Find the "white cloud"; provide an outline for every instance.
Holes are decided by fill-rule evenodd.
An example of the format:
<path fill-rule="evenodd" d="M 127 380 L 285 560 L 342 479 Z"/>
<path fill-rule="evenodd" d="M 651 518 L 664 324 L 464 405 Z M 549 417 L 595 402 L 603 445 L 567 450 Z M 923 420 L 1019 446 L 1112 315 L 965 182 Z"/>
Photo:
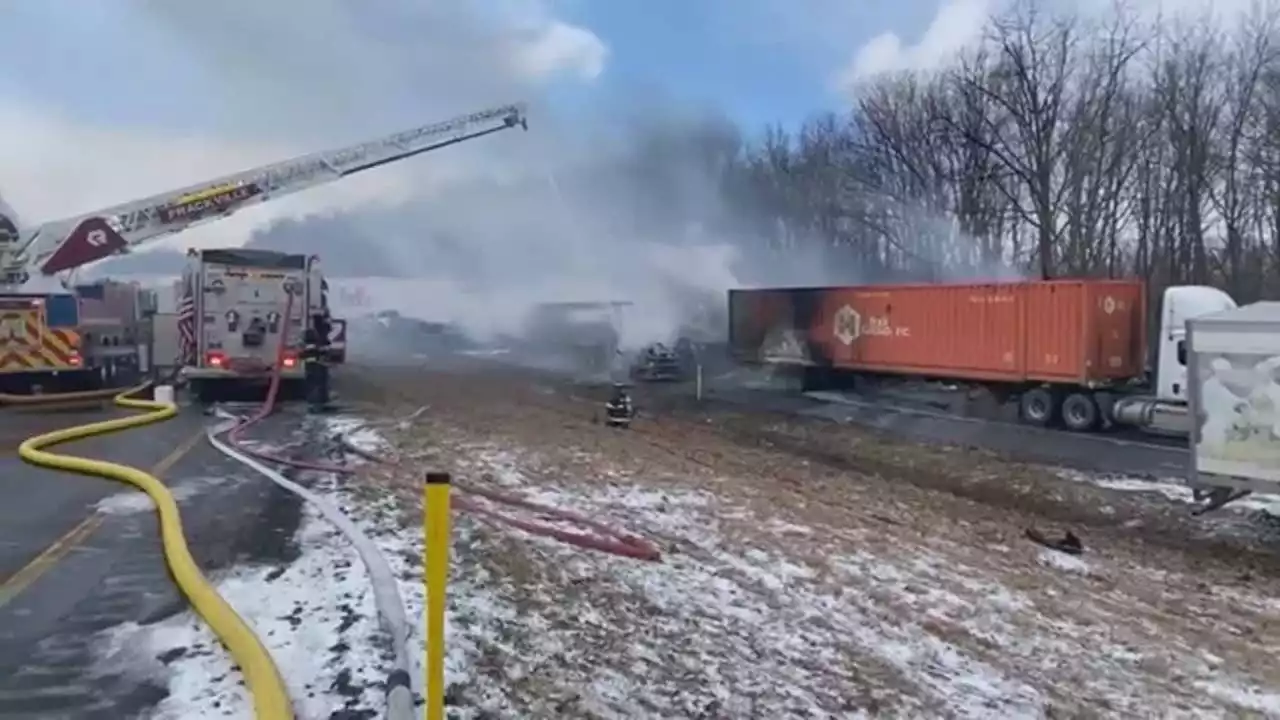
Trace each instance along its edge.
<path fill-rule="evenodd" d="M 519 70 L 536 78 L 552 75 L 562 71 L 571 72 L 584 80 L 594 80 L 603 73 L 608 55 L 607 47 L 595 34 L 584 28 L 558 21 L 554 21 L 517 45 L 516 64 Z"/>
<path fill-rule="evenodd" d="M 846 88 L 865 78 L 887 72 L 924 69 L 935 67 L 953 57 L 962 49 L 980 37 L 983 27 L 993 8 L 993 0 L 943 0 L 935 16 L 917 42 L 907 45 L 897 33 L 886 32 L 874 37 L 859 49 L 848 66 L 836 75 L 836 85 L 841 88 Z"/>
<path fill-rule="evenodd" d="M 934 69 L 947 63 L 963 49 L 981 40 L 985 23 L 992 14 L 1007 9 L 1013 4 L 1012 0 L 940 0 L 931 21 L 914 42 L 905 40 L 898 32 L 887 31 L 877 35 L 861 46 L 847 62 L 832 77 L 832 88 L 838 92 L 848 92 L 867 79 L 886 72 Z M 1252 7 L 1254 0 L 1136 0 L 1128 5 L 1142 18 L 1152 22 L 1158 18 L 1197 17 L 1206 12 L 1223 21 L 1234 20 Z M 1115 3 L 1109 0 L 1051 0 L 1051 6 L 1057 5 L 1089 17 L 1098 17 L 1114 11 Z"/>
<path fill-rule="evenodd" d="M 48 220 L 139 197 L 306 152 L 341 145 L 501 103 L 537 99 L 550 83 L 591 81 L 604 71 L 609 50 L 593 32 L 555 18 L 548 0 L 504 0 L 484 5 L 457 0 L 424 4 L 416 0 L 230 0 L 220 3 L 175 3 L 164 0 L 130 0 L 119 6 L 131 21 L 102 27 L 102 48 L 120 48 L 128 73 L 94 80 L 120 89 L 120 104 L 184 109 L 201 120 L 183 132 L 106 123 L 80 113 L 66 98 L 18 101 L 17 97 L 40 98 L 45 88 L 23 88 L 21 76 L 5 80 L 24 94 L 0 98 L 0 192 L 25 223 Z M 494 164 L 511 152 L 510 143 L 489 138 L 258 207 L 155 244 L 185 246 L 238 244 L 273 217 L 296 216 L 323 209 L 342 209 L 375 201 L 396 202 L 447 177 Z M 201 72 L 186 86 L 148 84 L 149 66 L 170 60 L 130 41 L 131 26 L 140 19 L 172 41 Z M 55 28 L 32 27 L 30 33 L 55 32 Z M 36 55 L 29 62 L 54 62 Z"/>

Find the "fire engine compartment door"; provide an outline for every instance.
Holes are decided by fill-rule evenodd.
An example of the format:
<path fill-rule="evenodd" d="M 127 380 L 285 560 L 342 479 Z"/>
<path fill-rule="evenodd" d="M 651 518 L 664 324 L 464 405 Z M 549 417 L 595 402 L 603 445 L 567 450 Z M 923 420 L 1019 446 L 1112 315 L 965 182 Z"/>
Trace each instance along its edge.
<path fill-rule="evenodd" d="M 0 354 L 15 351 L 24 351 L 39 347 L 42 342 L 41 333 L 44 326 L 43 315 L 43 302 L 30 298 L 0 298 Z"/>
<path fill-rule="evenodd" d="M 305 272 L 276 269 L 267 270 L 243 267 L 206 265 L 204 270 L 203 309 L 205 347 L 209 351 L 220 351 L 226 355 L 233 370 L 239 368 L 247 370 L 270 368 L 275 363 L 281 334 L 285 329 L 284 313 L 287 299 L 286 285 L 290 281 L 301 283 L 305 281 Z M 297 346 L 302 340 L 303 297 L 295 297 L 291 313 L 292 321 L 288 328 L 289 346 Z"/>

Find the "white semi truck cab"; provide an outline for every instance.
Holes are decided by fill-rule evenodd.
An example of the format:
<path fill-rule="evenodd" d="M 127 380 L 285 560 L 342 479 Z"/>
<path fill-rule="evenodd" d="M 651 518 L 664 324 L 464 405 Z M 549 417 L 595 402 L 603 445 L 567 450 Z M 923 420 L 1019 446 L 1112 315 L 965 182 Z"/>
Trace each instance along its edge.
<path fill-rule="evenodd" d="M 1189 320 L 1237 308 L 1237 304 L 1231 296 L 1219 289 L 1206 286 L 1171 286 L 1164 291 L 1161 304 L 1158 335 L 1156 339 L 1155 376 L 1147 394 L 1122 395 L 1114 400 L 1111 406 L 1110 419 L 1114 425 L 1137 426 L 1165 433 L 1182 435 L 1188 431 L 1188 366 L 1187 325 Z"/>

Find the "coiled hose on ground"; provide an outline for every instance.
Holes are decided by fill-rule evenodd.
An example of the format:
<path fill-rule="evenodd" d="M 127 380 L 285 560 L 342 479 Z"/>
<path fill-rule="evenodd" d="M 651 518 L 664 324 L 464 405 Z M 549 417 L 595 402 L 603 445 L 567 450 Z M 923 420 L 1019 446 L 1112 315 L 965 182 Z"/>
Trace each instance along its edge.
<path fill-rule="evenodd" d="M 261 720 L 292 720 L 294 713 L 279 670 L 258 637 L 203 576 L 193 558 L 183 533 L 180 512 L 175 498 L 157 478 L 137 468 L 109 462 L 51 452 L 47 449 L 66 442 L 162 422 L 177 415 L 177 405 L 130 397 L 150 388 L 151 382 L 114 395 L 114 403 L 121 408 L 146 411 L 140 414 L 67 428 L 29 438 L 19 445 L 19 455 L 26 462 L 43 467 L 101 477 L 127 483 L 146 493 L 156 506 L 165 559 L 175 582 L 197 612 L 217 635 L 239 666 L 253 700 L 255 716 Z"/>

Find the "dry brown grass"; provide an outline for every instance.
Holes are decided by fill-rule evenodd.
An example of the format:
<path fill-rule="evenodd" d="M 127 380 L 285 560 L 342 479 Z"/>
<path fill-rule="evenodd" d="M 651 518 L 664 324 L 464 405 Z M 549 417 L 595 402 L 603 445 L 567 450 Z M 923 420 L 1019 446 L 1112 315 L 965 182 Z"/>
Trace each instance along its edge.
<path fill-rule="evenodd" d="M 1203 706 L 1186 677 L 1212 678 L 1219 667 L 1265 687 L 1280 688 L 1280 610 L 1270 599 L 1280 595 L 1280 572 L 1269 547 L 1255 534 L 1235 535 L 1232 524 L 1191 518 L 1186 509 L 1160 499 L 1113 492 L 1063 479 L 1048 469 L 1005 461 L 983 453 L 900 443 L 848 427 L 739 412 L 714 413 L 673 408 L 624 432 L 593 423 L 596 406 L 566 390 L 548 392 L 542 383 L 504 374 L 435 375 L 422 372 L 412 378 L 367 378 L 346 388 L 385 413 L 405 413 L 424 403 L 430 410 L 412 428 L 389 431 L 392 441 L 419 466 L 443 467 L 475 481 L 494 469 L 474 453 L 479 447 L 518 449 L 521 472 L 537 484 L 586 495 L 612 485 L 675 493 L 706 492 L 735 512 L 715 518 L 727 543 L 742 552 L 761 548 L 813 570 L 812 588 L 833 594 L 863 593 L 860 606 L 887 625 L 918 625 L 926 633 L 1035 686 L 1063 716 L 1122 713 L 1113 688 L 1102 686 L 1113 660 L 1091 657 L 1101 647 L 1133 649 L 1135 660 L 1113 679 L 1145 702 L 1161 697 L 1167 711 Z M 546 596 L 548 586 L 565 593 L 587 592 L 506 538 L 489 567 L 530 597 Z M 845 691 L 864 695 L 860 707 L 880 707 L 889 695 L 919 692 L 914 683 L 855 642 L 843 651 L 860 675 Z M 1069 526 L 1085 536 L 1086 564 L 1063 571 L 1050 553 L 1024 540 L 1025 528 Z M 416 502 L 419 480 L 406 471 L 382 468 L 366 479 Z M 907 580 L 849 588 L 850 578 L 875 578 L 881 561 L 895 563 Z M 680 534 L 658 534 L 668 553 L 698 553 Z M 613 509 L 623 521 L 640 522 L 644 517 L 621 506 Z M 585 641 L 607 655 L 608 633 Z M 624 596 L 606 602 L 626 607 Z M 1025 636 L 1025 648 L 1008 644 Z M 996 621 L 999 632 L 981 629 Z"/>

